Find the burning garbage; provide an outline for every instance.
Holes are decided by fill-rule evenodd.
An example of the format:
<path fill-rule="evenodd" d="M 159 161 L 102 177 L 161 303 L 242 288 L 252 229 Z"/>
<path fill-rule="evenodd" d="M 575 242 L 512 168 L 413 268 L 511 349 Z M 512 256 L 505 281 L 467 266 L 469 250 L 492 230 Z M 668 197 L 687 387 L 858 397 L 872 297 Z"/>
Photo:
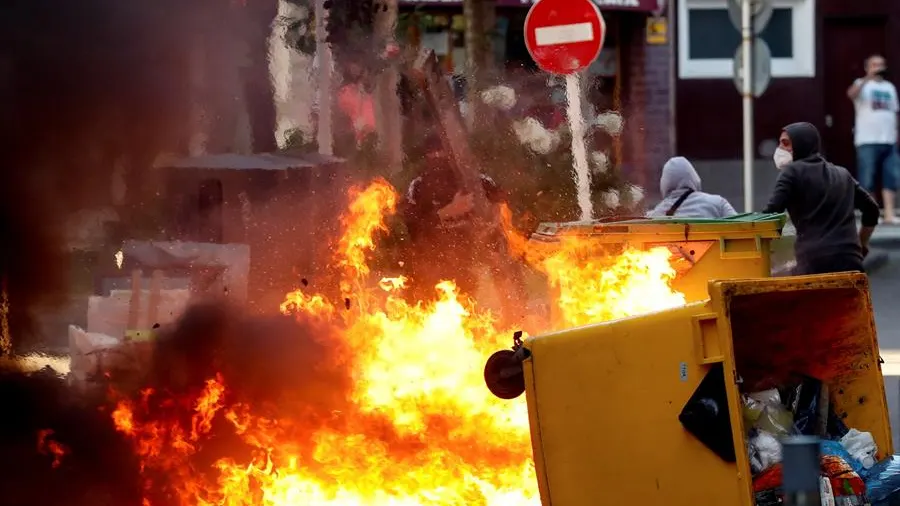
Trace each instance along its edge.
<path fill-rule="evenodd" d="M 159 328 L 152 342 L 153 351 L 137 382 L 106 374 L 101 425 L 112 429 L 135 463 L 127 483 L 139 491 L 140 500 L 118 503 L 154 506 L 333 504 L 384 505 L 467 504 L 539 505 L 525 403 L 499 400 L 483 387 L 482 363 L 491 352 L 507 342 L 515 329 L 501 329 L 495 316 L 479 307 L 469 294 L 460 293 L 451 279 L 438 284 L 431 300 L 407 300 L 404 277 L 385 277 L 369 264 L 388 216 L 396 210 L 397 192 L 383 180 L 353 191 L 332 262 L 340 273 L 339 296 L 298 280 L 298 290 L 285 296 L 280 316 L 260 317 L 221 302 L 190 306 L 175 324 Z M 557 300 L 568 323 L 625 316 L 684 302 L 670 287 L 673 274 L 666 266 L 666 251 L 629 251 L 602 264 L 582 264 L 583 258 L 571 252 L 544 259 L 543 267 L 565 295 Z M 65 472 L 88 455 L 50 420 L 35 428 L 30 449 L 50 472 Z M 576 303 L 587 294 L 602 311 Z M 603 278 L 588 275 L 590 269 L 603 267 Z"/>

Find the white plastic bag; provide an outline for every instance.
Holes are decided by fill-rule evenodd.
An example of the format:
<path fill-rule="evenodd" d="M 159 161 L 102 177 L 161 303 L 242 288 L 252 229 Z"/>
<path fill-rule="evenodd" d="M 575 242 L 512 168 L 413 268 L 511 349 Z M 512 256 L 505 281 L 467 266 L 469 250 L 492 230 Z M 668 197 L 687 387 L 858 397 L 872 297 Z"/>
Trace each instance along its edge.
<path fill-rule="evenodd" d="M 820 477 L 820 484 L 821 506 L 836 506 L 836 503 L 831 483 L 830 478 L 826 477 Z"/>
<path fill-rule="evenodd" d="M 872 434 L 868 432 L 861 432 L 856 429 L 850 429 L 848 433 L 841 439 L 841 443 L 850 455 L 861 463 L 864 468 L 868 469 L 874 466 L 876 461 L 875 458 L 877 451 L 877 447 L 874 441 Z"/>
<path fill-rule="evenodd" d="M 754 473 L 759 473 L 782 461 L 782 446 L 776 437 L 768 432 L 760 430 L 755 436 L 751 437 L 749 443 L 751 459 L 751 468 Z"/>

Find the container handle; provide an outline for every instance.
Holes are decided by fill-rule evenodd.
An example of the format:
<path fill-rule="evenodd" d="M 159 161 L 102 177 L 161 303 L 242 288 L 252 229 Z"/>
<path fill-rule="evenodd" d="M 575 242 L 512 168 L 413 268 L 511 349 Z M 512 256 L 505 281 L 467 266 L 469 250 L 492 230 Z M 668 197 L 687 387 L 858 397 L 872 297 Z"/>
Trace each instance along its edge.
<path fill-rule="evenodd" d="M 723 237 L 719 239 L 720 253 L 721 258 L 726 259 L 751 259 L 762 258 L 763 254 L 763 242 L 760 236 L 753 237 L 753 249 L 749 249 L 730 247 L 728 245 L 745 244 L 748 239 L 728 239 Z"/>
<path fill-rule="evenodd" d="M 692 321 L 693 331 L 694 347 L 698 363 L 705 365 L 724 362 L 724 354 L 721 349 L 718 329 L 717 325 L 718 317 L 716 313 L 707 313 L 693 316 Z"/>

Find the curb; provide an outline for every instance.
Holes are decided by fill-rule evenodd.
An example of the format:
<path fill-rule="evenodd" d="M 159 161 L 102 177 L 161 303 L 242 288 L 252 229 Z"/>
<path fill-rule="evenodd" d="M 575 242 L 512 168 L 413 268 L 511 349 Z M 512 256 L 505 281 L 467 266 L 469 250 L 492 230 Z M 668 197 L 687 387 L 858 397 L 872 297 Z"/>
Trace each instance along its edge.
<path fill-rule="evenodd" d="M 869 242 L 871 247 L 882 249 L 891 250 L 900 249 L 900 235 L 895 236 L 881 237 L 872 237 Z"/>

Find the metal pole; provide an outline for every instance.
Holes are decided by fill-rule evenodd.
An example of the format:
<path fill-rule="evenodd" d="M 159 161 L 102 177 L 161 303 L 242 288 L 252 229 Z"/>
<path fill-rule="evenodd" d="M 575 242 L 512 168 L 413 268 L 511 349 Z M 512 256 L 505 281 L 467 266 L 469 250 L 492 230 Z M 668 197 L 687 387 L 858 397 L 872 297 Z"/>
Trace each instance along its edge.
<path fill-rule="evenodd" d="M 753 102 L 753 79 L 752 36 L 753 38 L 751 0 L 742 0 L 741 4 L 742 46 L 743 88 L 742 92 L 743 112 L 743 172 L 744 194 L 744 212 L 753 212 L 753 165 L 754 161 Z"/>
<path fill-rule="evenodd" d="M 820 479 L 820 439 L 812 436 L 795 436 L 782 439 L 783 457 L 783 478 L 784 506 L 821 506 Z"/>
<path fill-rule="evenodd" d="M 329 156 L 333 155 L 332 112 L 331 108 L 332 102 L 332 60 L 330 47 L 326 40 L 327 35 L 326 20 L 328 13 L 324 6 L 324 0 L 316 0 L 315 5 L 316 53 L 318 61 L 318 105 L 317 142 L 319 154 Z"/>

